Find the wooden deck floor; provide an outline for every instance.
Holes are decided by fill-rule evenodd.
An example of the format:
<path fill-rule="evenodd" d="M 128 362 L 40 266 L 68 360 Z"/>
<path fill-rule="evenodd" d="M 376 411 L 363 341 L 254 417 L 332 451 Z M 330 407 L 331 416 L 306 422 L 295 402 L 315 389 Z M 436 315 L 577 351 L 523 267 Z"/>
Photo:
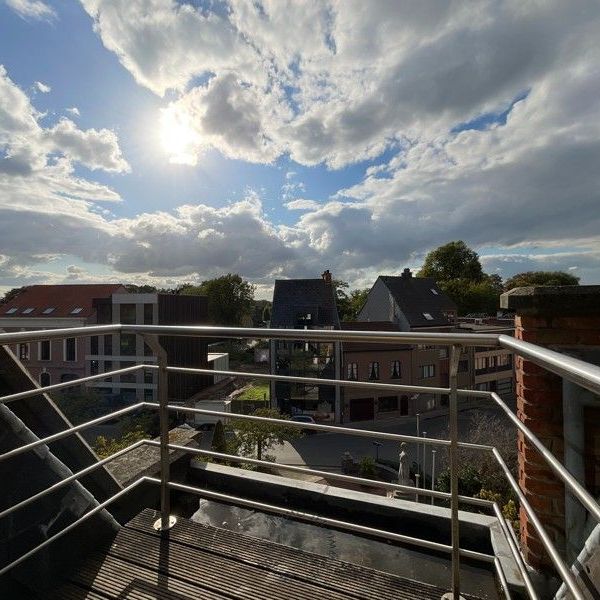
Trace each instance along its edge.
<path fill-rule="evenodd" d="M 158 516 L 155 511 L 145 510 L 123 527 L 109 547 L 91 554 L 80 569 L 59 588 L 53 596 L 54 600 L 103 600 L 110 599 L 155 600 L 228 599 L 251 600 L 255 599 L 328 600 L 358 599 L 373 600 L 439 600 L 446 590 L 364 567 L 317 555 L 234 532 L 180 519 L 166 539 L 152 529 L 152 524 Z"/>

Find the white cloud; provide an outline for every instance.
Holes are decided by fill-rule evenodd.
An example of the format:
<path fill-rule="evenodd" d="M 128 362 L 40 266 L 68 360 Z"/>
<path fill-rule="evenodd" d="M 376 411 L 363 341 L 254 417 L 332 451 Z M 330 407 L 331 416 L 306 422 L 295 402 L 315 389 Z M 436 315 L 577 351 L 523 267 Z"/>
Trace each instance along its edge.
<path fill-rule="evenodd" d="M 50 92 L 52 88 L 50 86 L 39 81 L 35 81 L 35 85 L 37 89 L 38 90 L 43 93 L 48 93 Z"/>
<path fill-rule="evenodd" d="M 80 112 L 78 108 L 76 107 L 68 107 L 70 108 L 66 108 L 66 112 L 74 116 L 80 117 Z"/>
<path fill-rule="evenodd" d="M 40 0 L 5 0 L 6 4 L 20 16 L 25 19 L 41 20 L 45 20 L 49 21 L 55 19 L 57 15 L 53 8 Z"/>
<path fill-rule="evenodd" d="M 321 203 L 314 200 L 306 199 L 297 199 L 286 202 L 284 205 L 289 210 L 316 210 L 321 207 Z"/>

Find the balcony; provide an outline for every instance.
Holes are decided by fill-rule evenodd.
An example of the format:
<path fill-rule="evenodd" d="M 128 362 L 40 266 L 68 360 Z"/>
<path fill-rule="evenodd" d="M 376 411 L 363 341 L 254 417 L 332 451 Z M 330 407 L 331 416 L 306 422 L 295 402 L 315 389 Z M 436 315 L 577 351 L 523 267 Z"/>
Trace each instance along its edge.
<path fill-rule="evenodd" d="M 8 414 L 11 402 L 142 370 L 158 373 L 158 402 L 140 402 L 40 439 L 28 434 L 28 441 L 0 454 L 0 464 L 30 455 L 46 457 L 57 442 L 93 426 L 146 409 L 156 411 L 160 421 L 160 440 L 141 440 L 74 473 L 63 473 L 59 479 L 26 496 L 15 480 L 6 482 L 0 500 L 0 525 L 4 530 L 0 585 L 14 576 L 22 583 L 41 563 L 58 564 L 55 581 L 42 597 L 67 598 L 173 598 L 439 598 L 447 592 L 449 597 L 545 597 L 536 577 L 522 556 L 515 533 L 495 501 L 458 495 L 458 450 L 494 457 L 542 542 L 567 593 L 578 600 L 587 598 L 579 580 L 567 564 L 498 450 L 492 445 L 470 444 L 458 440 L 458 404 L 463 398 L 476 397 L 496 405 L 550 466 L 554 473 L 596 522 L 600 522 L 600 505 L 494 392 L 459 389 L 457 383 L 461 351 L 472 345 L 505 348 L 594 393 L 600 392 L 600 367 L 503 335 L 313 330 L 249 329 L 179 326 L 110 325 L 61 330 L 0 334 L 0 345 L 114 333 L 141 334 L 157 357 L 157 364 L 143 364 L 49 386 L 16 392 L 0 398 L 0 407 Z M 169 415 L 174 412 L 231 418 L 231 414 L 171 404 L 167 380 L 170 373 L 241 375 L 236 372 L 168 366 L 158 336 L 257 338 L 319 342 L 366 342 L 440 345 L 449 349 L 449 380 L 446 388 L 251 373 L 251 378 L 293 383 L 383 390 L 398 393 L 431 393 L 449 396 L 449 440 L 240 415 L 236 418 L 309 430 L 429 446 L 449 452 L 450 493 L 394 482 L 387 482 L 280 463 L 277 468 L 292 475 L 324 479 L 329 485 L 302 482 L 284 477 L 203 463 L 200 485 L 171 478 L 170 451 L 267 469 L 274 463 L 174 444 L 169 435 Z M 88 498 L 89 507 L 55 527 L 55 519 L 33 539 L 19 538 L 19 551 L 12 545 L 23 519 L 35 520 L 40 502 L 60 504 L 63 517 L 73 500 L 64 493 L 99 468 L 143 446 L 158 448 L 160 476 L 143 476 L 101 501 Z M 321 536 L 356 549 L 341 559 L 307 548 L 298 548 L 238 531 L 228 531 L 224 523 L 193 522 L 172 512 L 173 497 L 200 497 L 208 513 L 207 502 L 278 518 L 276 530 L 294 529 L 307 540 Z M 381 563 L 364 565 L 360 555 L 365 544 L 377 544 Z M 397 556 L 404 571 L 385 572 L 380 564 L 390 555 Z M 470 582 L 487 578 L 495 584 L 485 591 Z M 103 541 L 94 539 L 101 527 L 110 532 Z M 373 494 L 372 490 L 384 491 L 389 497 Z M 356 491 L 336 488 L 335 483 Z"/>

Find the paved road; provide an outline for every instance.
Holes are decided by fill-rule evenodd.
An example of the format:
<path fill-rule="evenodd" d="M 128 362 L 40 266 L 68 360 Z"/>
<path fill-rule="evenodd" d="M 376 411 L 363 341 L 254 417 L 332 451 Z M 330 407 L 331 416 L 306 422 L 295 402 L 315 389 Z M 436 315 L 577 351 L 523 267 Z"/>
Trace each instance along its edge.
<path fill-rule="evenodd" d="M 375 456 L 376 449 L 371 438 L 350 436 L 346 434 L 324 433 L 307 435 L 292 442 L 274 448 L 269 452 L 276 456 L 277 462 L 298 465 L 306 465 L 315 469 L 339 471 L 341 458 L 345 451 L 349 451 L 356 460 L 364 456 Z M 416 435 L 416 419 L 403 417 L 400 419 L 362 424 L 361 429 L 411 435 Z M 448 439 L 448 418 L 445 414 L 429 418 L 425 415 L 421 415 L 421 429 L 427 433 L 427 437 Z M 459 439 L 466 439 L 473 415 L 482 409 L 463 410 L 459 414 Z M 397 461 L 400 445 L 393 441 L 379 440 L 382 445 L 379 449 L 379 457 Z M 406 450 L 409 456 L 409 464 L 417 461 L 417 444 L 407 443 Z M 436 451 L 436 461 L 438 468 L 446 460 L 447 450 L 441 448 Z M 425 454 L 425 468 L 429 475 L 431 467 L 431 447 L 427 447 Z M 486 408 L 486 414 L 493 414 L 505 419 L 495 407 Z M 422 446 L 418 453 L 423 453 Z"/>

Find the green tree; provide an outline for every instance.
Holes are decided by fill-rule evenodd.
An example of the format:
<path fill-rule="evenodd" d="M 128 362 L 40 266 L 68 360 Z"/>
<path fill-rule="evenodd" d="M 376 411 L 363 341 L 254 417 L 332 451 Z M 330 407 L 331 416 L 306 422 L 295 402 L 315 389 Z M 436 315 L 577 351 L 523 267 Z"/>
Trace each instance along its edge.
<path fill-rule="evenodd" d="M 568 273 L 560 271 L 531 271 L 517 274 L 507 280 L 504 287 L 507 291 L 516 287 L 537 286 L 557 286 L 578 285 L 581 278 Z"/>
<path fill-rule="evenodd" d="M 461 315 L 477 313 L 494 314 L 498 308 L 499 304 L 499 296 L 501 292 L 495 283 L 486 278 L 476 282 L 463 279 L 457 279 L 446 281 L 438 282 L 439 287 L 456 303 L 458 312 Z"/>
<path fill-rule="evenodd" d="M 228 453 L 228 446 L 225 434 L 225 429 L 223 424 L 221 420 L 218 420 L 215 426 L 211 445 L 211 449 L 216 452 L 223 453 Z"/>
<path fill-rule="evenodd" d="M 257 422 L 241 419 L 233 419 L 229 425 L 230 429 L 234 430 L 236 435 L 237 452 L 243 456 L 254 457 L 260 460 L 269 458 L 265 453 L 276 444 L 280 445 L 299 436 L 298 429 L 281 424 Z M 253 412 L 253 416 L 281 419 L 287 419 L 287 415 L 282 415 L 278 410 L 266 408 L 259 408 Z"/>
<path fill-rule="evenodd" d="M 230 273 L 217 278 L 204 281 L 198 286 L 186 285 L 181 288 L 179 293 L 185 295 L 202 295 L 208 297 L 208 309 L 209 319 L 212 324 L 228 326 L 238 326 L 251 315 L 254 307 L 254 296 L 255 286 L 246 281 L 239 275 Z"/>
<path fill-rule="evenodd" d="M 345 291 L 349 289 L 349 283 L 337 279 L 334 283 L 336 290 L 336 303 L 340 320 L 345 321 L 352 321 L 356 319 L 360 310 L 366 301 L 369 290 L 368 288 L 362 289 L 355 289 L 349 292 Z"/>
<path fill-rule="evenodd" d="M 20 287 L 18 288 L 13 288 L 6 292 L 0 301 L 0 304 L 8 303 L 23 291 L 27 288 L 23 287 Z"/>
<path fill-rule="evenodd" d="M 460 279 L 477 282 L 484 279 L 484 275 L 478 254 L 470 248 L 462 240 L 450 242 L 428 253 L 425 259 L 423 266 L 417 276 L 420 277 L 431 277 L 438 283 L 451 280 Z"/>

